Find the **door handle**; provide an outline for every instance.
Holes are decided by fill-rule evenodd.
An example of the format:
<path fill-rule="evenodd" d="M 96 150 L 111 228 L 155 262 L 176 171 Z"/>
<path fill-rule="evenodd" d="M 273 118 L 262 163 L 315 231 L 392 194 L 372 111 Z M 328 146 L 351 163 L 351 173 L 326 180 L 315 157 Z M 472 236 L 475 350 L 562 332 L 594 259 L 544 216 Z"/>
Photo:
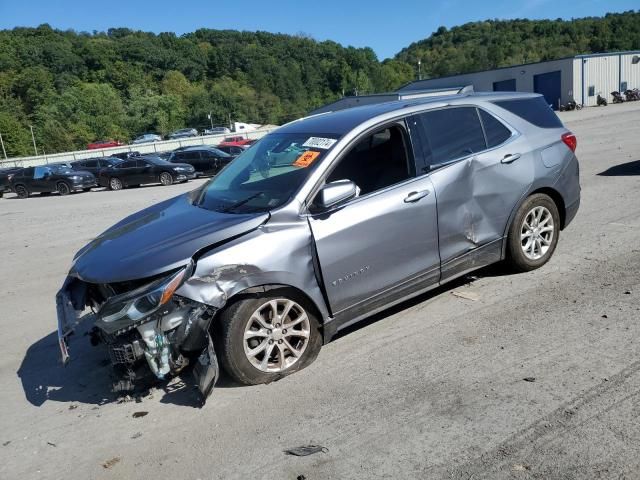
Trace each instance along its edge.
<path fill-rule="evenodd" d="M 515 154 L 509 154 L 505 155 L 501 161 L 501 163 L 506 164 L 512 163 L 513 162 L 517 160 L 521 157 L 521 154 L 517 153 Z"/>
<path fill-rule="evenodd" d="M 430 190 L 425 190 L 421 191 L 417 191 L 411 192 L 405 197 L 404 202 L 407 203 L 411 203 L 416 202 L 430 194 Z"/>

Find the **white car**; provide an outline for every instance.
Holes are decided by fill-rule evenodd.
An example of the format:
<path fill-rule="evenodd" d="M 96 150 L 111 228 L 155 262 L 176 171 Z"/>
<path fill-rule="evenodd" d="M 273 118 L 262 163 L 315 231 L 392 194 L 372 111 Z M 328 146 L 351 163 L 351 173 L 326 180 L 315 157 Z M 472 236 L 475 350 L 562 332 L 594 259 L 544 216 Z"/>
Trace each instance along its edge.
<path fill-rule="evenodd" d="M 162 137 L 160 135 L 147 133 L 149 134 L 144 134 L 138 137 L 134 140 L 133 140 L 132 144 L 152 143 L 155 142 L 162 141 Z"/>

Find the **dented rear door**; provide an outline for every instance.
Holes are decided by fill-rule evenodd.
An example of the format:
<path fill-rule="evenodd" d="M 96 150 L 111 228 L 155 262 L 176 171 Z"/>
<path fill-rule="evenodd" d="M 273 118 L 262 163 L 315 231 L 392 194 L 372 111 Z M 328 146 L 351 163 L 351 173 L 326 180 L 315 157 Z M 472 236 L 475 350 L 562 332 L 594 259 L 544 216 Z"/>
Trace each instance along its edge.
<path fill-rule="evenodd" d="M 499 260 L 501 244 L 511 212 L 531 185 L 534 174 L 534 164 L 526 140 L 513 131 L 498 145 L 492 147 L 488 145 L 478 109 L 473 105 L 432 110 L 416 116 L 411 120 L 418 131 L 425 164 L 424 168 L 428 171 L 436 193 L 439 234 L 439 246 L 442 265 L 442 280 L 479 265 Z"/>

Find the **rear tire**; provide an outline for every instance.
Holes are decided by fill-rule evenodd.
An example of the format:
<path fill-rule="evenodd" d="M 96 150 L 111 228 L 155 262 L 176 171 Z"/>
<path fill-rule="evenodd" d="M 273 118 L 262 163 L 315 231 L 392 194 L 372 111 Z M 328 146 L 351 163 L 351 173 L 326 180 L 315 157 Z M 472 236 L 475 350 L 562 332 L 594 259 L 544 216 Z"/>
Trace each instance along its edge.
<path fill-rule="evenodd" d="M 23 199 L 28 198 L 30 194 L 26 186 L 24 185 L 18 185 L 14 187 L 14 191 L 19 198 Z"/>
<path fill-rule="evenodd" d="M 257 297 L 252 296 L 239 299 L 221 312 L 214 326 L 216 330 L 213 336 L 221 363 L 227 373 L 238 382 L 247 385 L 253 385 L 271 382 L 304 368 L 314 361 L 323 345 L 318 321 L 306 299 L 292 290 L 284 288 L 270 291 Z"/>
<path fill-rule="evenodd" d="M 527 198 L 518 210 L 510 228 L 507 241 L 507 263 L 516 271 L 522 272 L 529 271 L 539 268 L 549 261 L 554 252 L 558 242 L 560 227 L 560 217 L 556 203 L 546 194 L 534 194 Z"/>

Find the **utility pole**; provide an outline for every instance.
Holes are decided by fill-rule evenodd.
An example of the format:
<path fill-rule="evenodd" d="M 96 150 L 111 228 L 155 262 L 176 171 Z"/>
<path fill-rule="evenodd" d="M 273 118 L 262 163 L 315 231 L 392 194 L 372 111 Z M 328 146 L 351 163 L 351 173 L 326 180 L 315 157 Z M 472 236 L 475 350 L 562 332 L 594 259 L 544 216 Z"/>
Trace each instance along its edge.
<path fill-rule="evenodd" d="M 421 62 L 420 58 L 417 62 L 418 68 L 418 80 L 421 80 Z"/>
<path fill-rule="evenodd" d="M 212 116 L 212 112 L 208 112 L 210 113 L 207 115 L 211 123 L 211 127 L 213 130 L 213 123 Z"/>
<path fill-rule="evenodd" d="M 0 136 L 0 143 L 2 147 L 2 149 L 4 156 L 5 160 L 7 160 L 7 156 L 4 143 L 2 137 L 1 133 Z"/>
<path fill-rule="evenodd" d="M 33 129 L 33 128 L 30 124 L 30 127 L 32 138 L 35 154 L 37 156 L 38 154 L 35 139 Z"/>

